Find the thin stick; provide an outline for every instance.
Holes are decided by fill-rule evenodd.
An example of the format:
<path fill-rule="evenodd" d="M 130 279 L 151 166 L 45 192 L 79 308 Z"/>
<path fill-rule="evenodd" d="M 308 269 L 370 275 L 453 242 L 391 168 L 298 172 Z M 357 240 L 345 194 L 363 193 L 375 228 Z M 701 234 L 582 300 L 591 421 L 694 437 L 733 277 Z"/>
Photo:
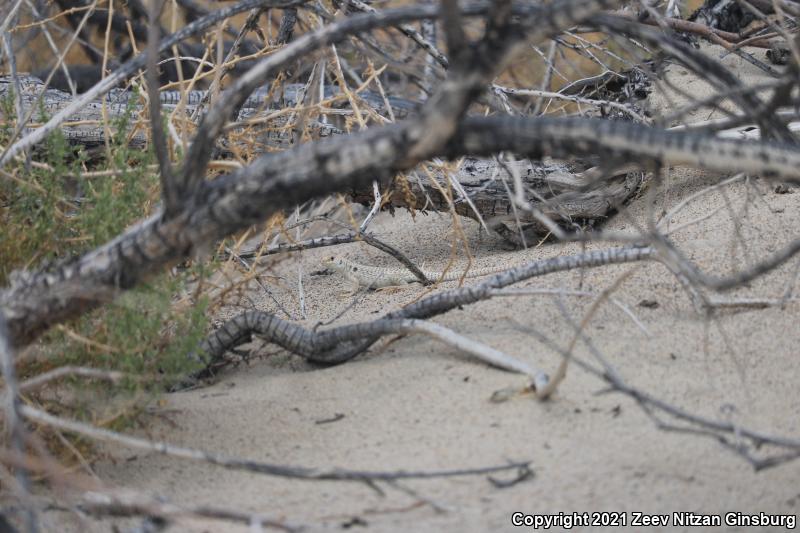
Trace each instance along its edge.
<path fill-rule="evenodd" d="M 15 453 L 21 456 L 25 456 L 25 449 L 26 431 L 21 419 L 21 415 L 13 352 L 8 339 L 5 316 L 0 312 L 0 368 L 5 382 L 6 390 L 3 399 L 5 418 L 5 428 L 11 442 L 11 446 Z M 37 516 L 30 490 L 30 481 L 28 472 L 23 466 L 16 470 L 16 479 L 22 492 L 21 497 L 23 504 L 26 530 L 30 533 L 36 533 L 39 529 Z"/>
<path fill-rule="evenodd" d="M 169 217 L 178 213 L 181 205 L 180 199 L 186 193 L 175 180 L 169 155 L 169 149 L 163 127 L 159 94 L 160 81 L 159 81 L 157 64 L 160 33 L 160 25 L 158 21 L 164 5 L 164 0 L 153 0 L 149 12 L 146 77 L 152 140 L 160 171 L 160 180 L 164 205 L 165 216 Z"/>
<path fill-rule="evenodd" d="M 58 380 L 70 376 L 78 376 L 93 379 L 100 379 L 112 382 L 118 382 L 128 375 L 122 372 L 75 366 L 64 366 L 42 373 L 19 384 L 19 391 L 28 393 L 34 390 L 42 387 L 52 381 Z"/>
<path fill-rule="evenodd" d="M 368 214 L 363 221 L 359 227 L 359 232 L 363 233 L 367 228 L 372 219 L 379 211 L 381 207 L 382 200 L 378 182 L 374 180 L 372 184 L 373 188 L 374 202 L 372 207 Z"/>
<path fill-rule="evenodd" d="M 428 471 L 365 471 L 334 468 L 325 470 L 305 467 L 295 467 L 238 458 L 197 449 L 181 447 L 164 442 L 154 441 L 126 435 L 117 432 L 54 416 L 46 412 L 24 404 L 20 409 L 20 414 L 30 420 L 63 430 L 79 434 L 97 441 L 107 442 L 177 458 L 208 463 L 227 469 L 300 480 L 377 482 L 407 479 L 428 479 L 477 475 L 512 470 L 528 464 L 527 462 L 517 462 L 504 465 L 467 469 Z"/>

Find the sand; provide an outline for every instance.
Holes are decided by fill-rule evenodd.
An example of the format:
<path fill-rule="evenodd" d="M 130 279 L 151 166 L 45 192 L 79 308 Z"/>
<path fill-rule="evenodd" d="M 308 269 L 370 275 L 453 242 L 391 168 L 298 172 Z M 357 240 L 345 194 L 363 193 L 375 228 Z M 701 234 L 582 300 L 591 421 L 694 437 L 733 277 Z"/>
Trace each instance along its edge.
<path fill-rule="evenodd" d="M 225 371 L 211 387 L 167 396 L 163 410 L 174 424 L 155 424 L 146 434 L 178 444 L 252 459 L 299 466 L 377 470 L 437 470 L 499 465 L 511 460 L 530 460 L 533 478 L 504 489 L 494 487 L 485 476 L 402 482 L 416 496 L 385 485 L 383 495 L 359 483 L 303 482 L 232 471 L 132 450 L 115 450 L 116 460 L 94 465 L 99 476 L 112 486 L 126 486 L 167 497 L 174 503 L 218 505 L 278 518 L 314 531 L 512 531 L 511 513 L 627 512 L 666 513 L 685 511 L 705 513 L 800 513 L 800 461 L 759 472 L 715 440 L 696 435 L 661 431 L 630 397 L 607 391 L 603 382 L 574 366 L 552 400 L 543 403 L 524 395 L 499 404 L 489 401 L 495 391 L 524 384 L 523 377 L 486 366 L 435 340 L 416 335 L 378 346 L 346 365 L 316 368 L 272 346 L 254 343 L 254 352 L 271 356 Z M 606 302 L 586 327 L 593 343 L 629 383 L 690 412 L 800 439 L 800 397 L 797 372 L 800 308 L 794 299 L 782 308 L 722 310 L 712 321 L 700 317 L 674 277 L 659 263 L 646 263 L 556 274 L 522 283 L 518 287 L 576 290 L 598 293 L 611 286 L 622 274 L 634 270 L 613 296 L 643 327 L 617 306 Z M 744 179 L 689 204 L 671 220 L 672 228 L 722 209 L 671 237 L 701 267 L 723 275 L 776 251 L 795 237 L 800 221 L 800 194 L 776 194 L 768 181 Z M 492 299 L 436 318 L 435 322 L 553 372 L 561 359 L 529 333 L 532 327 L 564 348 L 573 335 L 553 295 L 533 295 Z M 298 315 L 297 271 L 303 271 L 308 326 L 335 316 L 349 305 L 340 276 L 319 274 L 318 260 L 332 251 L 324 248 L 282 258 L 274 271 L 285 279 L 271 286 L 289 312 Z M 371 229 L 429 269 L 443 266 L 449 255 L 453 221 L 445 215 L 379 214 Z M 670 171 L 667 191 L 638 197 L 605 227 L 629 232 L 653 211 L 668 209 L 725 176 L 684 169 Z M 477 266 L 508 265 L 582 251 L 579 244 L 549 244 L 513 252 L 497 237 L 480 232 L 476 222 L 460 219 Z M 341 323 L 372 319 L 419 297 L 428 290 L 413 284 L 395 293 L 369 293 L 336 322 Z M 793 281 L 796 260 L 725 298 L 781 297 Z M 394 266 L 392 259 L 363 244 L 340 246 L 335 251 L 365 264 Z M 219 521 L 178 522 L 173 531 L 248 531 L 247 527 Z M 584 317 L 595 297 L 563 296 L 564 308 L 578 321 Z M 678 66 L 668 70 L 699 98 L 709 89 Z M 763 80 L 755 69 L 735 57 L 726 59 L 747 82 Z M 274 310 L 274 304 L 259 291 L 253 291 L 259 309 Z M 688 121 L 719 117 L 704 109 L 689 116 Z M 586 347 L 579 345 L 575 354 L 592 362 Z M 758 530 L 762 529 L 695 528 L 691 531 Z M 112 524 L 107 520 L 94 525 L 102 532 Z M 664 99 L 656 94 L 651 101 L 656 109 Z"/>

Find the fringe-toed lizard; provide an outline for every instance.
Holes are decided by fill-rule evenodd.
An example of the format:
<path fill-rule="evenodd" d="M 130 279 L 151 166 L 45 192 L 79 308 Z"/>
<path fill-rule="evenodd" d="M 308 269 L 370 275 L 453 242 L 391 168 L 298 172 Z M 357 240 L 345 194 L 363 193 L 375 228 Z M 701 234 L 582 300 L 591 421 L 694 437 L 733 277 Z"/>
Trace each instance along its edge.
<path fill-rule="evenodd" d="M 356 289 L 363 287 L 374 289 L 399 286 L 419 281 L 415 275 L 406 268 L 385 268 L 363 265 L 348 260 L 343 257 L 330 256 L 321 261 L 323 266 L 340 273 L 354 285 Z M 453 268 L 446 272 L 439 272 L 422 269 L 422 273 L 431 281 L 454 281 L 465 277 L 469 278 L 483 276 L 507 270 L 510 266 L 496 266 L 477 269 L 471 269 L 465 274 L 460 268 Z"/>

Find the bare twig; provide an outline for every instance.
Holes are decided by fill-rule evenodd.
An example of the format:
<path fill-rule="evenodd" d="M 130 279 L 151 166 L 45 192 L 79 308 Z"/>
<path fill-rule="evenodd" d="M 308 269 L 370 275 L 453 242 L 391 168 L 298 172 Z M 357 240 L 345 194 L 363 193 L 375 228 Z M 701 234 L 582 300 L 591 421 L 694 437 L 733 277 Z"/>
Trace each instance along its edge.
<path fill-rule="evenodd" d="M 502 465 L 477 468 L 434 471 L 369 471 L 342 469 L 317 469 L 305 467 L 296 467 L 238 458 L 196 449 L 182 447 L 163 442 L 153 441 L 131 436 L 54 416 L 44 411 L 26 405 L 20 407 L 20 414 L 30 420 L 66 431 L 70 431 L 101 442 L 110 442 L 123 446 L 152 452 L 177 458 L 208 463 L 227 469 L 300 480 L 382 482 L 409 479 L 430 479 L 479 475 L 516 469 L 529 463 L 519 462 Z"/>
<path fill-rule="evenodd" d="M 160 25 L 158 21 L 164 5 L 164 1 L 154 0 L 150 8 L 149 15 L 146 77 L 153 147 L 159 166 L 165 216 L 169 218 L 180 211 L 180 197 L 185 193 L 175 181 L 172 170 L 167 142 L 162 123 L 161 104 L 158 93 L 160 85 L 157 62 L 158 56 L 158 46 L 160 35 Z"/>
<path fill-rule="evenodd" d="M 12 449 L 21 457 L 25 455 L 26 430 L 20 416 L 19 389 L 16 376 L 13 354 L 4 317 L 0 313 L 0 367 L 5 383 L 4 405 L 5 429 L 10 441 Z M 28 473 L 24 467 L 19 467 L 16 472 L 16 478 L 19 486 L 22 491 L 20 495 L 24 508 L 25 526 L 28 533 L 36 533 L 38 529 L 38 517 L 29 491 L 31 487 Z"/>

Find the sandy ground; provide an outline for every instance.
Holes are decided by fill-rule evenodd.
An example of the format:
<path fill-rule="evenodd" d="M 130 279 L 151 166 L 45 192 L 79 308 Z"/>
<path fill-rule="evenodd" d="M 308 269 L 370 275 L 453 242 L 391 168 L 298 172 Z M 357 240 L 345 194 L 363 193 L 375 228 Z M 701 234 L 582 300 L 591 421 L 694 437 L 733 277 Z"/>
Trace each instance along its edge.
<path fill-rule="evenodd" d="M 219 505 L 281 519 L 314 531 L 512 531 L 511 513 L 628 512 L 665 513 L 800 513 L 800 461 L 759 472 L 713 439 L 662 430 L 627 396 L 605 393 L 604 383 L 574 366 L 553 399 L 545 404 L 523 395 L 502 403 L 489 402 L 494 391 L 524 384 L 521 377 L 478 362 L 435 340 L 413 335 L 374 349 L 350 363 L 330 368 L 312 367 L 272 346 L 255 345 L 257 353 L 273 355 L 225 372 L 214 386 L 168 396 L 164 410 L 175 424 L 152 427 L 150 434 L 177 444 L 259 460 L 294 465 L 374 470 L 438 470 L 498 465 L 510 460 L 528 460 L 536 476 L 507 489 L 496 488 L 483 476 L 401 483 L 415 495 L 384 485 L 384 495 L 358 483 L 302 482 L 231 471 L 131 450 L 117 451 L 117 460 L 96 465 L 97 473 L 108 482 L 166 496 L 175 503 Z M 613 297 L 645 327 L 640 327 L 619 307 L 606 302 L 586 328 L 593 342 L 629 383 L 693 413 L 734 422 L 766 432 L 800 438 L 800 397 L 797 371 L 800 309 L 794 299 L 783 308 L 723 310 L 711 321 L 699 316 L 673 276 L 658 262 L 561 273 L 519 284 L 523 287 L 601 292 L 633 268 L 633 272 Z M 739 182 L 694 201 L 670 221 L 673 228 L 712 213 L 711 217 L 672 234 L 675 241 L 700 267 L 724 274 L 775 251 L 795 237 L 800 221 L 800 194 L 775 194 L 771 185 L 759 179 Z M 532 327 L 565 347 L 573 335 L 553 296 L 532 295 L 494 299 L 437 317 L 435 321 L 552 372 L 561 359 L 529 334 Z M 299 315 L 296 276 L 303 270 L 308 326 L 335 316 L 350 304 L 339 276 L 319 274 L 318 260 L 332 251 L 324 248 L 284 258 L 275 269 L 285 280 L 276 284 L 276 296 L 291 313 Z M 446 215 L 380 214 L 371 229 L 430 269 L 447 263 L 453 223 Z M 652 212 L 673 207 L 692 194 L 720 180 L 718 175 L 677 169 L 670 172 L 668 191 L 640 197 L 605 227 L 629 232 Z M 581 245 L 549 245 L 513 252 L 497 238 L 480 232 L 476 222 L 461 220 L 476 266 L 507 265 L 581 251 Z M 372 319 L 419 297 L 427 290 L 415 285 L 393 293 L 369 293 L 336 323 Z M 724 297 L 781 297 L 792 282 L 796 261 Z M 362 244 L 337 247 L 336 251 L 362 263 L 392 265 L 393 260 Z M 248 527 L 212 522 L 180 522 L 173 531 L 247 531 Z M 564 296 L 565 310 L 580 321 L 595 298 Z M 677 67 L 670 70 L 695 97 L 708 90 Z M 747 78 L 753 70 L 735 58 L 726 60 Z M 256 292 L 258 308 L 272 312 L 276 305 Z M 769 528 L 722 528 L 708 530 L 761 531 Z M 575 353 L 591 361 L 584 345 Z M 689 119 L 710 118 L 707 109 Z"/>

